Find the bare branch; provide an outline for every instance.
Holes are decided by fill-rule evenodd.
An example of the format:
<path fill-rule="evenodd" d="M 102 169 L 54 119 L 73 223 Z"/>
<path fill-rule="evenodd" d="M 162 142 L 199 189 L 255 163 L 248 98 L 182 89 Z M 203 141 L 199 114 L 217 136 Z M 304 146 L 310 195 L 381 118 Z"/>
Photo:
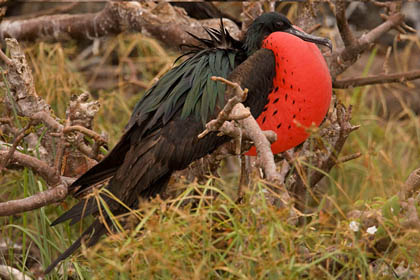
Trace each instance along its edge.
<path fill-rule="evenodd" d="M 3 54 L 5 53 L 0 49 L 0 59 L 4 61 L 5 63 L 5 64 L 9 65 L 13 63 L 12 62 L 6 55 L 7 54 Z"/>
<path fill-rule="evenodd" d="M 202 37 L 209 37 L 202 28 L 199 28 L 202 24 L 206 26 L 215 27 L 219 26 L 219 19 L 215 19 L 199 21 L 188 17 L 185 13 L 183 9 L 171 6 L 169 3 L 161 3 L 157 4 L 150 2 L 144 3 L 135 1 L 121 2 L 113 1 L 107 3 L 104 9 L 97 13 L 91 13 L 71 15 L 53 15 L 24 20 L 5 20 L 0 25 L 0 39 L 12 37 L 18 40 L 27 40 L 32 41 L 38 39 L 62 40 L 77 39 L 91 39 L 105 36 L 118 34 L 127 31 L 135 31 L 150 34 L 166 44 L 170 47 L 177 47 L 182 44 L 188 44 L 197 43 L 186 31 L 193 33 Z M 236 37 L 240 34 L 236 25 L 230 20 L 224 19 L 225 27 Z"/>
<path fill-rule="evenodd" d="M 46 180 L 48 184 L 52 186 L 56 185 L 59 181 L 59 174 L 55 169 L 51 167 L 45 162 L 29 155 L 24 154 L 17 151 L 12 154 L 12 156 L 9 161 L 9 165 L 13 163 L 26 167 L 30 168 Z M 2 149 L 0 152 L 0 158 L 3 162 L 9 154 L 9 149 Z"/>
<path fill-rule="evenodd" d="M 337 160 L 337 163 L 342 163 L 356 159 L 362 156 L 362 153 L 358 152 L 356 153 L 341 157 Z"/>
<path fill-rule="evenodd" d="M 74 126 L 69 126 L 63 129 L 63 133 L 67 134 L 72 132 L 77 131 L 81 132 L 86 135 L 92 138 L 97 142 L 102 143 L 106 143 L 107 141 L 100 135 L 94 131 L 82 126 L 78 125 L 72 125 Z"/>
<path fill-rule="evenodd" d="M 321 163 L 321 169 L 326 172 L 329 172 L 333 166 L 337 163 L 337 159 L 338 155 L 341 151 L 350 133 L 358 129 L 361 126 L 353 126 L 350 122 L 352 113 L 352 109 L 351 105 L 347 110 L 340 102 L 336 107 L 337 121 L 339 128 L 339 133 L 338 138 L 335 142 L 333 148 L 326 159 Z M 321 180 L 324 175 L 320 172 L 315 172 L 310 178 L 310 186 L 314 186 Z"/>
<path fill-rule="evenodd" d="M 0 216 L 6 216 L 24 212 L 36 209 L 62 200 L 66 197 L 68 192 L 66 184 L 60 184 L 60 185 L 42 192 L 36 194 L 26 198 L 14 200 L 9 201 L 0 203 Z"/>
<path fill-rule="evenodd" d="M 345 15 L 345 11 L 347 3 L 346 1 L 338 1 L 336 4 L 336 19 L 338 28 L 340 32 L 341 37 L 344 43 L 345 47 L 349 47 L 354 46 L 358 43 L 357 42 L 353 34 L 350 29 L 348 22 Z"/>
<path fill-rule="evenodd" d="M 292 192 L 297 200 L 299 209 L 302 210 L 306 207 L 304 201 L 307 193 L 310 193 L 313 198 L 316 199 L 316 197 L 312 190 L 317 184 L 339 161 L 338 156 L 342 149 L 350 133 L 360 127 L 358 126 L 354 126 L 350 124 L 351 116 L 351 106 L 347 109 L 343 104 L 338 103 L 335 108 L 333 114 L 328 115 L 328 121 L 329 125 L 321 129 L 319 133 L 322 137 L 322 141 L 316 141 L 321 142 L 319 147 L 313 148 L 310 141 L 305 142 L 299 156 L 305 158 L 304 161 L 312 163 L 318 169 L 306 168 L 296 162 L 296 171 L 293 176 L 294 180 L 291 186 Z M 288 160 L 294 160 L 292 158 Z"/>
<path fill-rule="evenodd" d="M 80 175 L 76 172 L 84 172 L 83 167 L 88 166 L 87 159 L 77 151 L 73 152 L 69 157 L 66 149 L 71 141 L 78 147 L 85 145 L 83 134 L 88 135 L 96 141 L 92 148 L 88 147 L 97 159 L 100 146 L 106 143 L 106 139 L 90 129 L 95 113 L 100 109 L 97 101 L 89 102 L 89 93 L 84 93 L 72 99 L 66 112 L 66 121 L 63 127 L 61 120 L 54 116 L 47 103 L 37 95 L 31 70 L 21 49 L 16 39 L 6 39 L 10 54 L 10 62 L 7 66 L 6 78 L 9 85 L 9 91 L 6 97 L 6 105 L 10 111 L 15 111 L 17 115 L 29 119 L 29 123 L 17 133 L 11 148 L 6 148 L 4 144 L 0 148 L 0 158 L 1 168 L 11 168 L 17 165 L 30 168 L 44 179 L 49 186 L 57 186 L 48 190 L 26 198 L 0 203 L 0 215 L 9 215 L 31 210 L 59 201 L 66 197 L 68 181 L 59 174 L 69 172 L 60 170 L 63 162 L 67 166 L 76 166 L 70 176 Z M 41 159 L 17 151 L 18 144 L 29 133 L 25 140 L 32 136 L 34 137 L 38 151 L 42 148 L 46 151 L 55 148 L 56 154 L 45 152 L 45 157 L 41 156 Z M 40 130 L 33 132 L 28 131 L 29 126 L 43 122 L 51 130 L 45 134 Z M 12 118 L 2 118 L 1 122 L 12 126 Z M 56 137 L 60 137 L 60 143 L 56 146 Z M 42 139 L 38 145 L 39 135 L 35 133 L 42 134 Z"/>
<path fill-rule="evenodd" d="M 27 117 L 35 123 L 44 123 L 53 131 L 44 135 L 42 143 L 47 147 L 46 151 L 56 143 L 55 137 L 59 137 L 61 140 L 58 147 L 56 156 L 53 160 L 52 154 L 41 156 L 41 159 L 45 160 L 56 167 L 60 170 L 61 162 L 63 153 L 66 146 L 64 141 L 69 142 L 72 137 L 64 138 L 65 134 L 69 134 L 73 132 L 80 132 L 93 138 L 99 146 L 106 143 L 106 139 L 97 133 L 89 129 L 92 125 L 93 118 L 99 109 L 99 102 L 95 101 L 89 102 L 90 94 L 84 93 L 72 99 L 66 113 L 68 121 L 67 128 L 61 124 L 59 119 L 52 114 L 49 105 L 41 98 L 37 95 L 33 81 L 31 70 L 27 63 L 25 57 L 16 40 L 12 39 L 5 39 L 10 50 L 11 58 L 11 63 L 8 67 L 8 72 L 6 76 L 10 84 L 10 90 L 11 94 L 7 96 L 7 103 L 10 108 L 15 108 L 19 116 Z M 78 140 L 84 141 L 83 137 Z M 99 150 L 98 146 L 95 150 Z"/>
<path fill-rule="evenodd" d="M 242 128 L 242 132 L 245 137 L 253 141 L 257 151 L 258 164 L 263 168 L 266 177 L 269 182 L 282 183 L 280 174 L 277 173 L 273 155 L 271 149 L 271 144 L 270 142 L 262 131 L 255 119 L 250 115 L 242 120 L 236 120 Z M 220 130 L 225 122 L 228 121 L 231 114 L 235 116 L 242 115 L 244 111 L 248 111 L 241 102 L 245 100 L 247 95 L 247 89 L 243 90 L 238 83 L 232 82 L 220 77 L 214 77 L 213 80 L 217 80 L 224 83 L 233 88 L 234 92 L 225 106 L 220 112 L 215 120 L 212 120 L 206 124 L 206 130 L 198 136 L 202 137 L 210 131 Z"/>
<path fill-rule="evenodd" d="M 376 84 L 393 83 L 401 83 L 412 80 L 419 79 L 420 77 L 420 70 L 413 71 L 400 73 L 386 74 L 373 75 L 365 77 L 352 78 L 336 80 L 333 83 L 333 87 L 342 89 L 347 88 Z"/>
<path fill-rule="evenodd" d="M 48 127 L 54 131 L 62 131 L 63 127 L 57 120 L 53 118 L 49 112 L 44 111 L 40 111 L 31 115 L 30 118 L 38 123 L 43 122 L 41 123 L 45 123 Z"/>
<path fill-rule="evenodd" d="M 390 12 L 390 14 L 386 21 L 356 40 L 349 29 L 347 21 L 341 9 L 344 1 L 336 1 L 336 6 L 338 10 L 336 14 L 337 23 L 339 27 L 340 34 L 345 44 L 345 48 L 334 52 L 329 60 L 329 67 L 333 82 L 338 75 L 345 71 L 349 67 L 357 60 L 359 55 L 370 47 L 370 45 L 376 41 L 380 37 L 390 30 L 402 24 L 404 20 L 404 15 L 400 13 L 396 6 Z"/>
<path fill-rule="evenodd" d="M 25 136 L 27 134 L 26 131 L 31 125 L 31 123 L 29 123 L 19 132 L 18 132 L 14 140 L 11 148 L 10 148 L 8 153 L 5 158 L 1 161 L 0 162 L 0 173 L 4 167 L 5 168 L 8 164 L 14 153 L 15 152 L 18 145 Z"/>
<path fill-rule="evenodd" d="M 222 82 L 228 85 L 233 88 L 234 92 L 232 98 L 230 98 L 224 107 L 219 113 L 216 119 L 211 121 L 206 124 L 206 129 L 201 133 L 198 136 L 199 139 L 204 137 L 206 135 L 211 131 L 215 131 L 220 129 L 227 120 L 231 120 L 230 115 L 236 115 L 232 112 L 235 105 L 246 100 L 248 90 L 246 89 L 242 90 L 239 84 L 231 82 L 221 77 L 212 77 L 212 80 Z M 246 117 L 248 117 L 250 114 L 248 110 L 248 114 L 244 114 L 243 111 L 238 111 L 235 113 Z M 240 118 L 235 118 L 238 119 Z"/>

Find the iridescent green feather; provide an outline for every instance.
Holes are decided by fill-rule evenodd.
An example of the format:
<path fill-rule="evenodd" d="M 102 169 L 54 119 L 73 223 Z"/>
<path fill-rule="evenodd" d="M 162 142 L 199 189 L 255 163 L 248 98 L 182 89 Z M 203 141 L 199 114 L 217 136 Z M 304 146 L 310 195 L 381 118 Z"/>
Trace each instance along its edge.
<path fill-rule="evenodd" d="M 142 132 L 159 126 L 159 122 L 165 124 L 172 119 L 174 115 L 180 112 L 183 119 L 193 116 L 204 124 L 213 115 L 217 103 L 219 107 L 224 106 L 225 96 L 225 85 L 211 80 L 211 76 L 220 76 L 226 78 L 233 69 L 244 59 L 243 55 L 244 51 L 242 47 L 242 43 L 232 38 L 223 25 L 222 20 L 220 30 L 212 29 L 205 29 L 210 36 L 210 40 L 199 38 L 191 34 L 195 38 L 202 43 L 205 47 L 195 46 L 189 46 L 193 49 L 183 56 L 190 56 L 186 60 L 170 70 L 150 89 L 146 92 L 144 96 L 137 104 L 130 120 L 129 127 L 136 123 L 144 128 Z"/>
<path fill-rule="evenodd" d="M 181 118 L 186 118 L 192 115 L 204 123 L 208 122 L 208 117 L 214 113 L 216 103 L 220 106 L 224 106 L 224 99 L 225 85 L 221 83 L 212 81 L 210 76 L 216 76 L 227 77 L 229 73 L 233 70 L 236 52 L 226 49 L 212 49 L 201 51 L 172 69 L 149 90 L 141 101 L 137 105 L 135 110 L 139 115 L 141 120 L 144 114 L 155 111 L 153 121 L 149 122 L 147 128 L 152 128 L 160 118 L 166 124 L 178 110 L 182 110 Z"/>

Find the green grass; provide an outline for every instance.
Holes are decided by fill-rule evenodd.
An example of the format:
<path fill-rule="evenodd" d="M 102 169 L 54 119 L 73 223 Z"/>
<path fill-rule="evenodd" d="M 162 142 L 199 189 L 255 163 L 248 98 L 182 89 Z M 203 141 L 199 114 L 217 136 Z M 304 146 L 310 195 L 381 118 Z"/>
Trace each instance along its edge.
<path fill-rule="evenodd" d="M 355 103 L 353 123 L 363 126 L 351 135 L 345 145 L 342 155 L 361 152 L 362 157 L 334 168 L 324 183 L 328 189 L 316 211 L 307 218 L 305 224 L 297 226 L 287 222 L 288 212 L 270 205 L 265 199 L 264 192 L 269 191 L 263 183 L 257 181 L 255 186 L 246 190 L 242 203 L 235 203 L 232 197 L 213 186 L 233 186 L 222 179 L 211 179 L 206 185 L 177 183 L 182 190 L 180 196 L 164 202 L 158 199 L 142 203 L 142 209 L 125 218 L 130 229 L 109 236 L 92 249 L 83 248 L 66 261 L 61 272 L 54 272 L 46 279 L 394 279 L 378 276 L 370 264 L 370 258 L 375 254 L 371 251 L 377 241 L 391 238 L 396 247 L 387 249 L 378 259 L 395 268 L 403 262 L 415 271 L 420 249 L 418 231 L 405 229 L 399 216 L 389 212 L 390 204 L 394 208 L 400 204 L 391 197 L 396 194 L 411 171 L 418 167 L 418 155 L 420 144 L 420 129 L 417 117 L 406 107 L 404 120 L 383 120 L 376 115 L 380 101 L 369 108 L 364 101 L 366 96 L 379 93 L 382 86 L 370 86 L 355 90 L 340 90 L 337 96 L 346 104 Z M 71 227 L 65 224 L 50 228 L 49 223 L 74 204 L 75 200 L 69 197 L 65 202 L 22 214 L 0 219 L 0 236 L 23 246 L 21 250 L 9 249 L 0 262 L 16 267 L 30 276 L 34 276 L 75 240 L 90 221 Z M 47 99 L 58 116 L 63 117 L 70 97 L 88 88 L 88 83 L 72 64 L 78 49 L 72 45 L 38 43 L 28 47 L 26 53 L 32 64 L 38 93 Z M 130 60 L 141 65 L 141 82 L 149 85 L 170 66 L 176 55 L 166 51 L 154 41 L 140 36 L 124 35 L 109 40 L 100 52 L 101 66 L 111 64 L 113 56 L 120 58 L 117 66 L 124 70 Z M 127 85 L 121 73 L 121 82 L 116 89 L 96 92 L 102 105 L 95 122 L 95 130 L 108 132 L 111 146 L 116 143 L 135 103 L 144 90 L 134 94 L 125 92 Z M 46 183 L 27 169 L 19 171 L 7 171 L 0 179 L 0 196 L 2 200 L 26 197 L 47 188 Z M 364 226 L 356 233 L 350 229 L 346 213 L 352 209 L 380 211 L 386 214 L 375 235 L 369 235 Z M 378 59 L 375 49 L 370 55 L 370 61 Z M 394 86 L 396 92 L 403 86 Z M 210 192 L 218 193 L 215 199 Z M 369 63 L 364 74 L 369 72 Z"/>

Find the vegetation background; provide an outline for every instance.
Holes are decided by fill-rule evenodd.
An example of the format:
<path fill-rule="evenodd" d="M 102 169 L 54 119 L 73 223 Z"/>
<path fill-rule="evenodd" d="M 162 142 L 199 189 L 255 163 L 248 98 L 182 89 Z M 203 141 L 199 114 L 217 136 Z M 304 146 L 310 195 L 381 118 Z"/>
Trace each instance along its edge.
<path fill-rule="evenodd" d="M 301 225 L 288 224 L 288 212 L 268 203 L 264 194 L 271 190 L 256 177 L 256 184 L 246 190 L 241 203 L 235 203 L 238 173 L 222 166 L 221 177 L 212 177 L 205 184 L 174 182 L 172 187 L 177 188 L 179 195 L 164 201 L 159 198 L 142 203 L 142 209 L 131 214 L 142 221 L 133 218 L 131 229 L 107 237 L 92 249 L 83 248 L 45 279 L 414 279 L 420 275 L 420 240 L 419 229 L 407 228 L 398 214 L 400 204 L 396 195 L 411 172 L 419 167 L 420 125 L 417 114 L 420 108 L 418 81 L 400 83 L 370 85 L 356 88 L 335 90 L 336 97 L 346 105 L 354 104 L 352 124 L 360 124 L 361 128 L 350 135 L 342 151 L 343 155 L 361 152 L 361 157 L 338 165 L 323 179 L 322 185 L 327 191 Z M 68 41 L 59 43 L 39 41 L 23 43 L 25 54 L 32 68 L 37 92 L 49 103 L 57 116 L 63 118 L 72 95 L 88 90 L 102 105 L 94 120 L 94 131 L 107 132 L 110 148 L 117 142 L 135 104 L 146 90 L 171 66 L 180 53 L 145 35 L 126 33 L 89 42 Z M 25 274 L 26 279 L 36 279 L 49 263 L 78 237 L 82 228 L 90 221 L 71 227 L 65 224 L 50 228 L 49 223 L 75 203 L 75 199 L 69 197 L 63 202 L 19 215 L 0 218 L 0 264 L 16 268 Z M 417 34 L 401 35 L 398 41 L 393 33 L 368 50 L 341 78 L 363 76 L 382 72 L 385 59 L 392 73 L 420 68 L 420 41 Z M 0 179 L 0 202 L 29 196 L 47 188 L 46 183 L 27 168 L 17 170 L 3 170 Z M 332 38 L 336 47 L 341 44 L 336 26 L 328 23 L 332 15 L 325 3 L 319 16 L 322 26 L 315 33 Z M 7 16 L 21 16 L 51 7 L 41 3 L 20 4 L 9 9 Z M 378 18 L 377 10 L 370 10 L 368 17 L 357 17 L 361 12 L 355 11 L 350 21 L 356 33 L 369 29 L 370 19 Z M 382 213 L 382 220 L 373 219 L 366 223 L 348 215 L 351 210 Z M 293 22 L 297 17 L 297 3 L 280 3 L 276 9 L 286 14 Z M 241 3 L 214 3 L 221 11 L 232 11 L 232 16 L 239 18 Z M 102 3 L 77 4 L 71 12 L 100 11 Z M 8 92 L 3 85 L 0 91 L 3 99 Z M 386 55 L 389 45 L 393 48 L 388 60 Z M 89 48 L 93 50 L 87 55 L 82 51 Z M 214 200 L 212 193 L 219 193 Z M 0 103 L 0 113 L 4 106 Z"/>

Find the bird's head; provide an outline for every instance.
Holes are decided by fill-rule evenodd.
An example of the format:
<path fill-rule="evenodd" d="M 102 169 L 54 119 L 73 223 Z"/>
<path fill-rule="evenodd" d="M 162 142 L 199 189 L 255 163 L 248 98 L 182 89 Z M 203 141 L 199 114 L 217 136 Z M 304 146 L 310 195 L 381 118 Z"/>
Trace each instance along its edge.
<path fill-rule="evenodd" d="M 255 19 L 251 24 L 246 33 L 245 38 L 245 47 L 247 51 L 248 55 L 250 55 L 261 47 L 263 40 L 270 34 L 274 32 L 286 32 L 298 37 L 305 41 L 306 41 L 326 46 L 331 49 L 332 47 L 331 41 L 329 39 L 315 36 L 306 33 L 294 27 L 287 17 L 279 13 L 275 12 L 271 12 L 262 15 Z"/>

